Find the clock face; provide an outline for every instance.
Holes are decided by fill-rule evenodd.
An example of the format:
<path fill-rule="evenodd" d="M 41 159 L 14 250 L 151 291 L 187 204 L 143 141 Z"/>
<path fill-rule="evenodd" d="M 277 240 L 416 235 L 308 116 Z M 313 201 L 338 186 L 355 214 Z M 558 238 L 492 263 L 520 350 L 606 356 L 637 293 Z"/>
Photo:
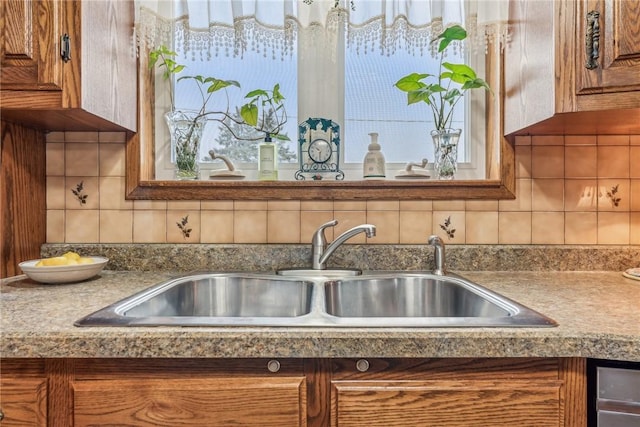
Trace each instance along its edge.
<path fill-rule="evenodd" d="M 324 163 L 328 161 L 331 157 L 332 151 L 331 146 L 327 140 L 321 139 L 314 139 L 309 145 L 308 150 L 308 154 L 311 160 L 318 163 Z"/>

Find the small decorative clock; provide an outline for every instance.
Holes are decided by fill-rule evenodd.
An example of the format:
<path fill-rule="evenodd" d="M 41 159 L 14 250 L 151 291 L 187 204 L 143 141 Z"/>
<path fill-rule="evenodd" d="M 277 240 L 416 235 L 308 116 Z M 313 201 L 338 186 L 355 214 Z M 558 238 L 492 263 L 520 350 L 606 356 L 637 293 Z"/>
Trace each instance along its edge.
<path fill-rule="evenodd" d="M 340 128 L 338 124 L 329 119 L 319 118 L 310 118 L 299 124 L 298 131 L 298 147 L 299 169 L 295 174 L 295 180 L 305 180 L 309 177 L 316 180 L 322 179 L 326 176 L 331 176 L 337 180 L 344 180 L 344 172 L 340 170 Z"/>

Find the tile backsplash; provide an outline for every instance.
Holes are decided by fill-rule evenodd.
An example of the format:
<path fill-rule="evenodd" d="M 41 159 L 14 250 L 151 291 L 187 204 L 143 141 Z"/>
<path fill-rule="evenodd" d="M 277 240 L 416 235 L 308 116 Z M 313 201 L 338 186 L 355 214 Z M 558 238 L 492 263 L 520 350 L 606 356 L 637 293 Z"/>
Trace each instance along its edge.
<path fill-rule="evenodd" d="M 328 238 L 360 223 L 372 223 L 378 227 L 377 236 L 368 240 L 373 244 L 421 244 L 432 234 L 438 234 L 450 244 L 640 245 L 640 135 L 620 136 L 537 136 L 519 137 L 516 141 L 516 200 L 461 201 L 303 201 L 287 200 L 259 201 L 125 201 L 125 134 L 114 132 L 52 132 L 47 135 L 47 243 L 307 243 L 318 225 L 334 218 L 340 222 L 334 230 L 326 230 Z M 365 243 L 363 235 L 355 238 L 349 243 Z"/>

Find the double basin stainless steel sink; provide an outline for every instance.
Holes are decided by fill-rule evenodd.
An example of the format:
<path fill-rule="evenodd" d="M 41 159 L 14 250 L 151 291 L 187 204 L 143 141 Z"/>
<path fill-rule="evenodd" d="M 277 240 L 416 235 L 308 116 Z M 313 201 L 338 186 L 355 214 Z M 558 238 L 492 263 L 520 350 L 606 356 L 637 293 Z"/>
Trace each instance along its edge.
<path fill-rule="evenodd" d="M 217 273 L 195 274 L 168 280 L 106 307 L 77 321 L 75 326 L 272 326 L 295 327 L 549 327 L 557 325 L 553 320 L 520 304 L 457 275 L 437 275 L 426 272 L 392 272 L 360 275 L 320 273 L 305 275 L 303 271 L 290 275 L 233 273 Z"/>

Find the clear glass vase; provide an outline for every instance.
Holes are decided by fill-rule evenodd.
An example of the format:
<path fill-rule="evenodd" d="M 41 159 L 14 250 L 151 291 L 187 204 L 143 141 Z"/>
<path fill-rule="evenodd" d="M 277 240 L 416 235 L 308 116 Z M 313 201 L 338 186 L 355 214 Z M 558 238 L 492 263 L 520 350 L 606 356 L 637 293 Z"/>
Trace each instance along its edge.
<path fill-rule="evenodd" d="M 435 179 L 448 180 L 454 179 L 457 169 L 457 158 L 458 144 L 461 133 L 461 129 L 444 129 L 440 130 L 434 130 L 430 132 L 434 143 L 434 163 Z"/>
<path fill-rule="evenodd" d="M 178 110 L 169 112 L 165 114 L 165 120 L 168 126 L 171 139 L 172 155 L 172 159 L 175 163 L 176 169 L 175 175 L 177 180 L 197 180 L 199 177 L 199 156 L 200 144 L 205 124 L 206 124 L 206 117 L 200 115 L 195 111 L 184 111 Z"/>

